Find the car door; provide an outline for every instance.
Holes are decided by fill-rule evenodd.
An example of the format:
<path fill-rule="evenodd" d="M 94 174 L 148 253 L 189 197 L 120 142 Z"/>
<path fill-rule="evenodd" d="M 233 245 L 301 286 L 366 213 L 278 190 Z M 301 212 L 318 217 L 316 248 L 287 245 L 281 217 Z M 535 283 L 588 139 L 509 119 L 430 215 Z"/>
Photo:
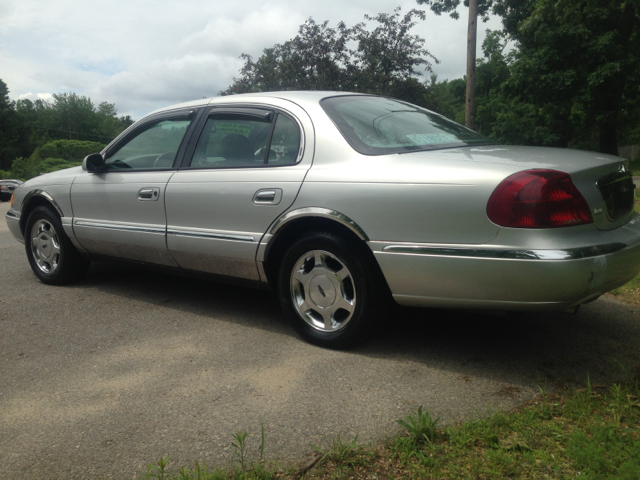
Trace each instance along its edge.
<path fill-rule="evenodd" d="M 110 256 L 156 264 L 176 266 L 166 247 L 166 220 L 164 198 L 167 183 L 176 170 L 183 156 L 196 110 L 170 112 L 150 118 L 139 125 L 105 153 L 104 168 L 97 172 L 83 172 L 74 182 L 71 189 L 71 199 L 74 217 L 73 222 L 74 233 L 79 243 L 92 254 Z"/>
<path fill-rule="evenodd" d="M 255 280 L 260 279 L 255 259 L 259 241 L 271 223 L 293 203 L 312 160 L 313 151 L 309 129 L 302 126 L 310 121 L 301 110 L 299 116 L 274 108 L 225 108 L 212 108 L 200 121 L 201 130 L 190 157 L 182 168 L 169 180 L 166 193 L 167 225 L 167 245 L 174 259 L 183 268 L 222 275 Z"/>

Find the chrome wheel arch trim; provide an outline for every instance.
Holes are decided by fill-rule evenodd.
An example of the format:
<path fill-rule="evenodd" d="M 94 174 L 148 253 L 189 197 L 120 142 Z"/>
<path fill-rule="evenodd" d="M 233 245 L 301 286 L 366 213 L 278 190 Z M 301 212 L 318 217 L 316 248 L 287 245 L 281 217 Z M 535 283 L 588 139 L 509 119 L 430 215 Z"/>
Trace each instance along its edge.
<path fill-rule="evenodd" d="M 591 246 L 562 249 L 513 249 L 482 247 L 434 246 L 403 244 L 397 244 L 384 246 L 381 251 L 385 253 L 431 256 L 445 256 L 468 257 L 498 259 L 533 260 L 574 260 L 610 254 L 628 247 L 623 243 L 610 243 Z"/>
<path fill-rule="evenodd" d="M 28 204 L 34 197 L 41 197 L 47 200 L 54 208 L 60 217 L 64 217 L 62 210 L 54 199 L 49 193 L 44 190 L 40 189 L 34 189 L 25 195 L 22 201 L 20 208 L 20 212 L 24 212 L 24 209 Z"/>
<path fill-rule="evenodd" d="M 319 207 L 305 207 L 287 212 L 274 221 L 265 238 L 271 238 L 267 235 L 275 236 L 281 228 L 293 220 L 306 217 L 318 217 L 330 219 L 336 221 L 346 227 L 359 237 L 362 241 L 369 241 L 369 238 L 359 225 L 349 217 L 339 212 L 330 209 Z"/>

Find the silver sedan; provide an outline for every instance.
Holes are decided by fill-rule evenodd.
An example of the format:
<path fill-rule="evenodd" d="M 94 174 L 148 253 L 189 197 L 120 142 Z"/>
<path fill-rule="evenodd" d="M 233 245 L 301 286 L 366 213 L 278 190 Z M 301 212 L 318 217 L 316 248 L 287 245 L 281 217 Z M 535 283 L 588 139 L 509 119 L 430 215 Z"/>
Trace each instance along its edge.
<path fill-rule="evenodd" d="M 390 98 L 332 92 L 275 92 L 204 99 L 157 110 L 134 124 L 100 152 L 86 157 L 82 166 L 36 177 L 15 190 L 6 220 L 15 237 L 25 243 L 27 258 L 36 276 L 47 284 L 63 284 L 80 278 L 92 260 L 121 260 L 273 288 L 294 328 L 305 340 L 328 347 L 344 347 L 363 339 L 376 321 L 384 318 L 386 300 L 393 298 L 400 305 L 521 311 L 571 311 L 633 278 L 640 269 L 640 219 L 633 211 L 635 186 L 625 160 L 614 156 L 563 149 L 502 146 L 431 111 Z"/>

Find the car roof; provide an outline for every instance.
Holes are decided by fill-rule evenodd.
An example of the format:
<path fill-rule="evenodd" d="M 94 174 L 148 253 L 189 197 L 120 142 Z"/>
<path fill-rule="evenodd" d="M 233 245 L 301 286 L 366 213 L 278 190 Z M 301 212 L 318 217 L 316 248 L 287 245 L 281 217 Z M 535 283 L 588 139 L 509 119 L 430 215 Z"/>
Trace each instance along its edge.
<path fill-rule="evenodd" d="M 187 108 L 193 108 L 201 106 L 232 103 L 255 102 L 259 103 L 268 101 L 268 99 L 273 98 L 288 100 L 303 106 L 306 104 L 313 104 L 317 105 L 320 100 L 330 97 L 352 95 L 366 95 L 361 93 L 330 91 L 277 91 L 273 92 L 264 92 L 248 93 L 205 98 L 173 105 L 169 106 L 153 111 L 149 115 L 155 114 L 166 111 Z"/>

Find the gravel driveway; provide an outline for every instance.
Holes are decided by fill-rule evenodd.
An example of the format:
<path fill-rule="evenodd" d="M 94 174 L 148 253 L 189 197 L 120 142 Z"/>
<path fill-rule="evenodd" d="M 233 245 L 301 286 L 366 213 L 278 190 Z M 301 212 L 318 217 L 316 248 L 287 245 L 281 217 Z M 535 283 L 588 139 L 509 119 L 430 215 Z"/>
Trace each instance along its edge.
<path fill-rule="evenodd" d="M 174 466 L 192 465 L 195 460 L 212 465 L 230 465 L 234 459 L 230 445 L 231 435 L 240 429 L 250 432 L 251 455 L 257 455 L 261 421 L 266 429 L 265 456 L 285 460 L 298 459 L 310 453 L 310 444 L 324 445 L 340 433 L 345 440 L 358 433 L 360 441 L 379 441 L 399 431 L 394 421 L 423 405 L 445 424 L 513 407 L 533 398 L 545 377 L 554 384 L 584 380 L 600 381 L 615 369 L 616 361 L 631 367 L 640 363 L 640 310 L 605 298 L 583 307 L 577 315 L 539 314 L 512 319 L 470 313 L 398 308 L 387 320 L 384 333 L 365 345 L 347 352 L 324 350 L 301 342 L 283 321 L 274 294 L 122 267 L 93 264 L 84 282 L 68 287 L 43 286 L 29 269 L 22 245 L 12 239 L 3 219 L 9 203 L 0 206 L 0 263 L 2 270 L 0 304 L 0 478 L 130 478 L 149 463 L 168 453 Z"/>

